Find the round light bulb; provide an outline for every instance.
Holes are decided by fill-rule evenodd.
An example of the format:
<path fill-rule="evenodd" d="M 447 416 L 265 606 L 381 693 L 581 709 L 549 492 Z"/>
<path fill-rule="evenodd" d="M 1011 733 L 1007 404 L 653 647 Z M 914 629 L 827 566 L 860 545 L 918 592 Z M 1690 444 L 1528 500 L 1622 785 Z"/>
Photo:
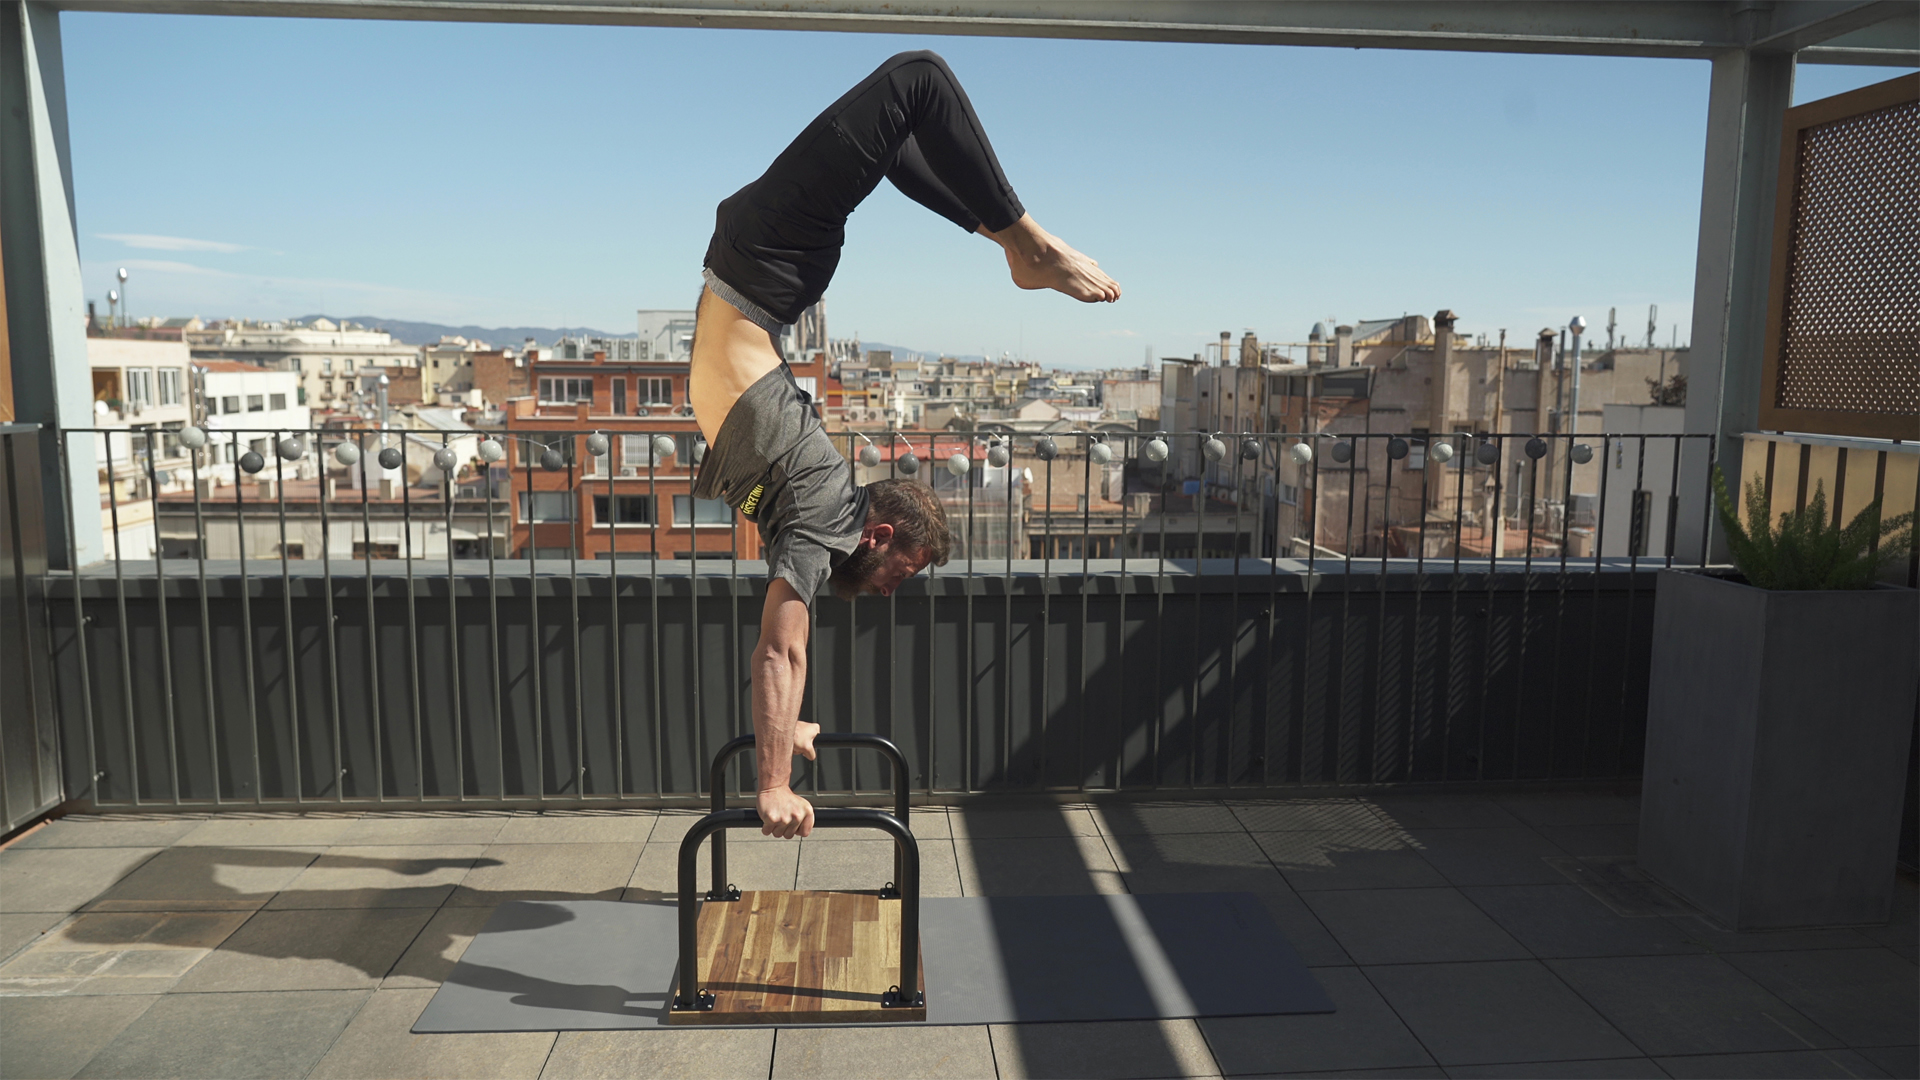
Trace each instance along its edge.
<path fill-rule="evenodd" d="M 1431 447 L 1430 456 L 1433 460 L 1439 463 L 1447 463 L 1454 455 L 1454 450 L 1451 444 L 1444 442 L 1438 442 Z"/>
<path fill-rule="evenodd" d="M 353 442 L 342 442 L 334 449 L 334 456 L 337 462 L 345 466 L 353 466 L 361 460 L 361 448 Z"/>
<path fill-rule="evenodd" d="M 296 461 L 305 454 L 305 446 L 303 441 L 296 437 L 289 437 L 279 441 L 276 448 L 279 457 L 286 461 Z"/>
<path fill-rule="evenodd" d="M 1289 455 L 1294 462 L 1300 465 L 1305 465 L 1311 462 L 1313 458 L 1313 449 L 1307 442 L 1300 442 L 1292 446 L 1289 450 Z"/>
<path fill-rule="evenodd" d="M 594 457 L 605 456 L 610 450 L 610 439 L 603 433 L 595 432 L 587 437 L 586 442 L 587 451 Z"/>
<path fill-rule="evenodd" d="M 190 449 L 198 449 L 204 446 L 208 440 L 207 432 L 202 428 L 192 425 L 181 428 L 177 436 L 181 444 Z"/>
<path fill-rule="evenodd" d="M 947 466 L 950 473 L 957 477 L 966 475 L 970 469 L 970 460 L 963 453 L 954 453 L 947 461 Z"/>
<path fill-rule="evenodd" d="M 381 450 L 377 456 L 378 462 L 382 468 L 389 470 L 400 469 L 404 463 L 404 454 L 397 448 L 389 447 Z"/>
<path fill-rule="evenodd" d="M 1593 448 L 1587 444 L 1576 444 L 1572 449 L 1570 455 L 1572 460 L 1577 464 L 1587 464 L 1593 459 Z"/>
<path fill-rule="evenodd" d="M 1223 460 L 1227 452 L 1225 443 L 1218 438 L 1210 437 L 1203 443 L 1202 451 L 1207 460 L 1211 462 L 1218 462 Z"/>
<path fill-rule="evenodd" d="M 452 471 L 458 465 L 458 457 L 452 449 L 447 447 L 443 447 L 435 452 L 433 459 L 434 463 L 443 473 Z"/>
<path fill-rule="evenodd" d="M 1157 463 L 1166 461 L 1169 454 L 1169 447 L 1163 439 L 1155 438 L 1146 443 L 1143 449 L 1143 457 L 1148 461 Z"/>
<path fill-rule="evenodd" d="M 1093 463 L 1103 465 L 1109 463 L 1113 456 L 1113 449 L 1109 444 L 1103 441 L 1096 441 L 1089 446 L 1089 456 Z"/>
<path fill-rule="evenodd" d="M 493 463 L 503 460 L 506 455 L 505 447 L 496 439 L 488 438 L 480 441 L 477 450 L 479 457 L 487 463 Z"/>

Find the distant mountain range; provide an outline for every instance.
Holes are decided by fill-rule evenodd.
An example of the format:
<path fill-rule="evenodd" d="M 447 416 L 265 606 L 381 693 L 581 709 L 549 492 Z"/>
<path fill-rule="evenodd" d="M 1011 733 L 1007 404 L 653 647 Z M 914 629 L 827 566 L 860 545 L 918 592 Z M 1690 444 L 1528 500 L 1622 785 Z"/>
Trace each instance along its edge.
<path fill-rule="evenodd" d="M 336 322 L 345 320 L 367 327 L 387 331 L 397 342 L 413 345 L 434 344 L 445 336 L 456 336 L 485 341 L 496 348 L 510 346 L 517 347 L 530 337 L 543 345 L 550 345 L 563 336 L 614 338 L 631 338 L 637 335 L 631 332 L 622 334 L 581 326 L 571 327 L 538 327 L 526 326 L 489 328 L 470 325 L 458 326 L 403 320 L 370 315 L 336 316 L 324 316 Z M 323 317 L 316 314 L 301 317 L 302 321 Z"/>
<path fill-rule="evenodd" d="M 455 336 L 484 341 L 493 347 L 518 347 L 530 337 L 543 346 L 552 344 L 564 336 L 610 338 L 633 338 L 635 333 L 618 334 L 588 327 L 544 327 L 526 326 L 504 327 L 456 326 L 367 315 L 339 316 L 313 314 L 300 317 L 303 323 L 322 316 L 336 322 L 349 321 L 362 326 L 386 331 L 399 343 L 414 345 L 435 344 L 443 337 Z M 923 355 L 928 357 L 952 355 L 877 342 L 861 342 L 863 350 L 890 350 L 897 356 Z M 959 356 L 963 360 L 979 360 L 979 356 Z"/>

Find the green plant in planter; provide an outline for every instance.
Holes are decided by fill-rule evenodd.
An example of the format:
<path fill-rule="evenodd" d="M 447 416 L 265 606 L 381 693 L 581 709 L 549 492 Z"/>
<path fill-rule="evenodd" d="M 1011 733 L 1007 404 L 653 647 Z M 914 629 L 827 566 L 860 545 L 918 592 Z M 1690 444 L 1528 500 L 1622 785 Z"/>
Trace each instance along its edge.
<path fill-rule="evenodd" d="M 1871 588 L 1884 565 L 1907 552 L 1914 513 L 1906 513 L 1881 521 L 1879 500 L 1866 507 L 1844 529 L 1829 515 L 1823 485 L 1817 483 L 1814 495 L 1805 508 L 1780 514 L 1777 527 L 1771 525 L 1771 510 L 1765 489 L 1757 478 L 1746 485 L 1745 498 L 1749 526 L 1743 526 L 1733 506 L 1723 474 L 1716 465 L 1712 478 L 1720 521 L 1727 531 L 1730 554 L 1735 567 L 1756 587 L 1778 590 L 1827 590 Z"/>

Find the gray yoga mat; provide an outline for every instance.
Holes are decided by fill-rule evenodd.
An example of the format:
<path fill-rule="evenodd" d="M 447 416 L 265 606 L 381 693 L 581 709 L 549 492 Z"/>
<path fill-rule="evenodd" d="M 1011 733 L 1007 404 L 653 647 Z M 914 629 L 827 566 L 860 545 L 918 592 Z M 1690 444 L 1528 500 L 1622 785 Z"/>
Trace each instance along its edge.
<path fill-rule="evenodd" d="M 1333 1012 L 1330 1000 L 1252 893 L 1202 893 L 924 899 L 922 945 L 928 1006 L 926 1025 L 1175 1018 Z M 677 910 L 672 903 L 595 901 L 519 902 L 501 904 L 411 1029 L 416 1034 L 662 1028 L 677 969 Z"/>

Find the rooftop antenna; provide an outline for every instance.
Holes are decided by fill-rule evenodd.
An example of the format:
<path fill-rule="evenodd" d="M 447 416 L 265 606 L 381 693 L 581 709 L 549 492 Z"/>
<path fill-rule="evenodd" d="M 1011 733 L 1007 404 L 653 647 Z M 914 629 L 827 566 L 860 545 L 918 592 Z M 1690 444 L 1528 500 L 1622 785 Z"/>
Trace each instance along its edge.
<path fill-rule="evenodd" d="M 1615 348 L 1616 308 L 1610 307 L 1607 327 L 1608 335 L 1608 341 L 1607 348 L 1610 353 Z"/>
<path fill-rule="evenodd" d="M 1654 339 L 1657 328 L 1657 318 L 1658 310 L 1657 305 L 1650 305 L 1647 326 L 1647 347 L 1650 349 L 1654 347 Z"/>

